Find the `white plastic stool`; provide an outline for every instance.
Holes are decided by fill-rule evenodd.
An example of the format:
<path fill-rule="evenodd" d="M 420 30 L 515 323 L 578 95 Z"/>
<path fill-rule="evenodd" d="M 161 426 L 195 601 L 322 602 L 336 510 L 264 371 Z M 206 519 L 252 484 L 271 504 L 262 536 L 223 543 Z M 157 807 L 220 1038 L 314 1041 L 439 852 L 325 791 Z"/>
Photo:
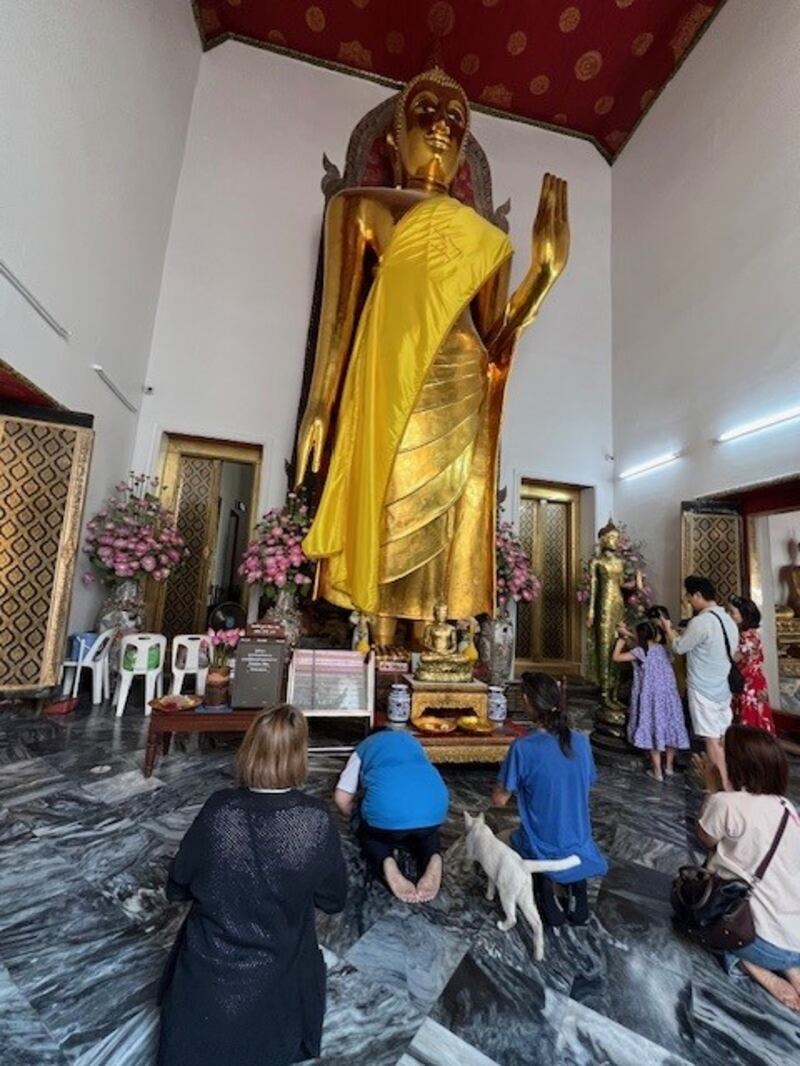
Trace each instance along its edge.
<path fill-rule="evenodd" d="M 122 716 L 134 676 L 143 676 L 145 685 L 145 715 L 151 715 L 150 700 L 163 695 L 163 674 L 166 651 L 166 639 L 163 635 L 144 633 L 124 636 L 120 650 L 119 678 L 116 696 L 116 717 Z M 158 665 L 154 667 L 149 666 L 150 653 L 154 648 L 158 648 Z M 132 667 L 126 666 L 126 655 L 129 649 L 134 649 L 135 656 Z"/>
<path fill-rule="evenodd" d="M 92 674 L 92 704 L 97 705 L 110 697 L 109 653 L 117 629 L 111 628 L 99 634 L 91 645 L 86 650 L 82 647 L 78 659 L 65 660 L 62 666 L 62 696 L 70 695 L 74 698 L 78 695 L 82 671 L 87 668 Z"/>
<path fill-rule="evenodd" d="M 172 679 L 170 692 L 173 696 L 181 693 L 185 676 L 187 673 L 196 675 L 195 690 L 197 695 L 204 696 L 208 671 L 208 664 L 211 653 L 211 645 L 208 635 L 183 634 L 174 637 L 172 643 L 172 663 L 171 667 Z M 178 666 L 179 652 L 182 648 L 184 652 L 182 665 Z M 206 656 L 205 665 L 201 665 L 201 655 L 205 651 Z"/>

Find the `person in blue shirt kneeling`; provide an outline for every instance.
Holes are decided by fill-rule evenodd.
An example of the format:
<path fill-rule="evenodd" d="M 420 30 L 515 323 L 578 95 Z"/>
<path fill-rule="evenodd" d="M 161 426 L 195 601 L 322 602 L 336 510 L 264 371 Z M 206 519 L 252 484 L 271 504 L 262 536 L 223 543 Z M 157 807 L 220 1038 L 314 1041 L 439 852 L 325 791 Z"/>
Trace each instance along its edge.
<path fill-rule="evenodd" d="M 351 756 L 337 784 L 334 797 L 335 804 L 344 815 L 351 817 L 366 861 L 373 874 L 383 881 L 397 898 L 408 903 L 431 902 L 440 889 L 443 868 L 439 830 L 446 817 L 449 801 L 447 789 L 439 773 L 431 764 L 421 744 L 409 733 L 384 729 L 375 732 L 359 744 Z M 415 884 L 403 876 L 395 858 L 396 849 L 407 850 L 415 860 L 419 879 Z"/>
<path fill-rule="evenodd" d="M 587 878 L 604 875 L 609 867 L 593 840 L 588 793 L 597 776 L 588 736 L 570 729 L 557 681 L 545 674 L 525 673 L 522 677 L 524 702 L 535 727 L 531 733 L 513 743 L 501 767 L 492 799 L 493 805 L 503 807 L 516 794 L 521 823 L 511 836 L 510 845 L 525 859 L 561 859 L 575 853 L 581 860 L 579 865 L 564 871 L 536 878 L 537 898 L 544 923 L 556 927 L 567 921 L 577 926 L 588 922 Z M 555 884 L 566 886 L 559 900 Z"/>

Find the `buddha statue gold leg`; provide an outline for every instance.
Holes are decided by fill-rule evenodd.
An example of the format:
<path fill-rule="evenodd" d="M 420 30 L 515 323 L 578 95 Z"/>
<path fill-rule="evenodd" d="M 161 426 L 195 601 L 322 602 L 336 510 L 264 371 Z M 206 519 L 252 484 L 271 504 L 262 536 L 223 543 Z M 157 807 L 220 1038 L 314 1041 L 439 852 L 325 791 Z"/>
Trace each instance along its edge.
<path fill-rule="evenodd" d="M 394 645 L 397 627 L 397 618 L 385 615 L 379 615 L 375 617 L 372 627 L 373 640 L 374 644 L 380 647 L 389 647 Z"/>

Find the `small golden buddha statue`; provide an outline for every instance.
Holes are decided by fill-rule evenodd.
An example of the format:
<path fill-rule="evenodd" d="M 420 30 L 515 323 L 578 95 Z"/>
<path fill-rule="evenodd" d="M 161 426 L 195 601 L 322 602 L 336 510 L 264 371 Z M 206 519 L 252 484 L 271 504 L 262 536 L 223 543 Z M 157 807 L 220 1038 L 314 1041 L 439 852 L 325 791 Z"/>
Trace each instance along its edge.
<path fill-rule="evenodd" d="M 619 679 L 618 670 L 611 658 L 618 627 L 625 621 L 625 603 L 623 593 L 626 578 L 624 561 L 619 552 L 620 532 L 610 518 L 608 523 L 598 533 L 598 551 L 589 563 L 590 587 L 587 622 L 589 630 L 589 664 L 592 677 L 600 686 L 603 703 L 608 707 L 619 710 L 622 705 L 615 699 Z"/>
<path fill-rule="evenodd" d="M 425 627 L 423 642 L 428 651 L 422 653 L 415 675 L 417 680 L 429 682 L 462 683 L 471 681 L 473 667 L 469 659 L 458 651 L 458 639 L 456 627 L 447 621 L 447 605 L 439 602 L 434 609 L 434 621 Z"/>

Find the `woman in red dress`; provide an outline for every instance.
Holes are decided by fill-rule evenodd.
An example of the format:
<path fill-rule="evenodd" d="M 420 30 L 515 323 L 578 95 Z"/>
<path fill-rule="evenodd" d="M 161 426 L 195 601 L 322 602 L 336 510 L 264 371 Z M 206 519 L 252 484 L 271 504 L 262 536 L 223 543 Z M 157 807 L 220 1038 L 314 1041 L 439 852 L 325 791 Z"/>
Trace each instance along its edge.
<path fill-rule="evenodd" d="M 754 601 L 738 596 L 730 598 L 728 612 L 740 629 L 740 639 L 735 658 L 745 681 L 744 692 L 732 698 L 735 721 L 775 734 L 775 727 L 769 703 L 766 679 L 763 670 L 764 659 L 762 642 L 758 630 L 761 620 L 760 612 Z"/>

